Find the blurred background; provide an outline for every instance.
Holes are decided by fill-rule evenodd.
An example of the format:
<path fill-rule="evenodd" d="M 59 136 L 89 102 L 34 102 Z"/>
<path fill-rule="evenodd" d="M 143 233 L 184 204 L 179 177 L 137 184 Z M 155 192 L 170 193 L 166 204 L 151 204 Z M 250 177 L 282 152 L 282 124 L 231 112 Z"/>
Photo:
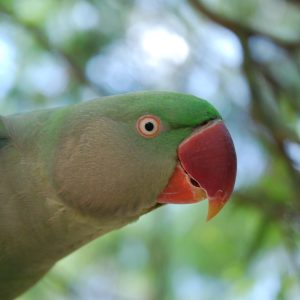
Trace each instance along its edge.
<path fill-rule="evenodd" d="M 247 1 L 231 0 L 159 0 L 155 1 L 139 0 L 118 1 L 114 0 L 0 0 L 0 112 L 4 115 L 13 113 L 72 104 L 102 96 L 141 90 L 171 90 L 189 93 L 208 100 L 216 106 L 223 116 L 232 134 L 238 155 L 238 179 L 233 199 L 213 221 L 206 222 L 207 203 L 184 206 L 166 206 L 143 217 L 137 222 L 94 241 L 58 263 L 46 277 L 19 300 L 42 299 L 61 300 L 65 299 L 144 300 L 209 300 L 213 299 L 248 300 L 297 300 L 300 294 L 300 3 L 296 0 L 251 0 Z"/>

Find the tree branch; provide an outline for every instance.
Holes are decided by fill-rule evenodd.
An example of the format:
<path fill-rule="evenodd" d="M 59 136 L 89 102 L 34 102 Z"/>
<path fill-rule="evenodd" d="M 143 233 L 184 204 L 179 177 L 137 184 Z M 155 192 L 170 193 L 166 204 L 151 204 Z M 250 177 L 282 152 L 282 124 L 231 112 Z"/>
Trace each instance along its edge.
<path fill-rule="evenodd" d="M 234 20 L 229 19 L 214 12 L 210 10 L 199 0 L 187 0 L 193 8 L 201 14 L 212 20 L 214 22 L 222 26 L 227 28 L 232 31 L 238 35 L 242 34 L 243 36 L 247 37 L 256 36 L 254 35 L 264 36 L 268 38 L 278 45 L 289 50 L 299 49 L 300 45 L 300 40 L 291 41 L 285 40 L 270 34 L 266 32 L 263 32 L 259 30 L 240 23 Z"/>
<path fill-rule="evenodd" d="M 59 49 L 50 43 L 50 42 L 40 29 L 34 26 L 25 23 L 16 16 L 13 12 L 8 9 L 2 4 L 0 4 L 0 12 L 10 18 L 13 22 L 21 27 L 27 31 L 37 42 L 43 48 L 57 56 L 61 57 L 66 63 L 71 73 L 76 80 L 81 84 L 89 86 L 93 91 L 101 96 L 107 95 L 107 92 L 100 86 L 94 83 L 87 78 L 82 69 L 71 55 L 61 49 Z"/>
<path fill-rule="evenodd" d="M 280 115 L 277 116 L 270 114 L 270 109 L 264 109 L 268 107 L 265 99 L 258 86 L 258 80 L 255 70 L 255 63 L 252 59 L 247 38 L 241 35 L 238 35 L 241 43 L 244 54 L 244 59 L 243 66 L 244 72 L 248 80 L 250 91 L 252 95 L 253 107 L 253 112 L 257 112 L 259 117 L 259 122 L 266 128 L 267 128 L 273 140 L 275 153 L 283 159 L 295 196 L 291 203 L 296 210 L 300 213 L 300 204 L 298 198 L 300 195 L 300 173 L 294 169 L 293 164 L 289 156 L 285 147 L 285 141 L 290 139 L 296 143 L 299 143 L 299 139 L 295 133 L 289 133 L 288 129 L 282 121 Z"/>
<path fill-rule="evenodd" d="M 300 211 L 295 210 L 292 206 L 282 203 L 276 202 L 272 199 L 265 193 L 263 191 L 259 192 L 254 195 L 250 193 L 240 192 L 236 191 L 234 194 L 235 200 L 233 204 L 242 207 L 252 207 L 261 211 L 265 212 L 268 217 L 275 221 L 289 220 L 291 222 L 299 220 L 300 216 Z M 290 202 L 295 202 L 292 198 Z"/>

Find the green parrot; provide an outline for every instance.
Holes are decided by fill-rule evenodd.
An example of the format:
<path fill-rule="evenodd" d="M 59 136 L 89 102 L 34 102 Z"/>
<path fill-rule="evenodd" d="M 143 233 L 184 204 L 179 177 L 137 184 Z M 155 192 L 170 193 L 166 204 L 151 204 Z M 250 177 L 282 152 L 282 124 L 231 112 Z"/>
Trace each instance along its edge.
<path fill-rule="evenodd" d="M 233 190 L 236 174 L 236 156 L 232 140 L 219 114 L 214 107 L 207 102 L 194 96 L 170 92 L 142 92 L 108 97 L 65 107 L 0 117 L 0 300 L 13 299 L 31 287 L 59 260 L 81 246 L 102 235 L 137 220 L 140 216 L 164 204 L 171 203 L 193 203 L 205 199 L 209 200 L 208 220 L 216 215 L 228 200 Z"/>

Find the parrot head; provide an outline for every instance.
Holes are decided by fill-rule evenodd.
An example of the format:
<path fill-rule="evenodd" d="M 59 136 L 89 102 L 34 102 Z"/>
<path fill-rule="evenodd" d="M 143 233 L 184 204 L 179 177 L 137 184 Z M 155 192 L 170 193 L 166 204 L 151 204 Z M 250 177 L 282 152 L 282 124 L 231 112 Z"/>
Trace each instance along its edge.
<path fill-rule="evenodd" d="M 228 200 L 233 190 L 236 174 L 236 156 L 232 140 L 218 112 L 207 102 L 193 96 L 169 92 L 144 92 L 108 97 L 67 107 L 37 111 L 29 113 L 0 117 L 0 142 L 2 175 L 0 189 L 1 198 L 0 213 L 0 244 L 5 246 L 0 251 L 0 287 L 0 299 L 12 299 L 30 287 L 50 269 L 56 261 L 93 239 L 136 220 L 140 216 L 164 204 L 179 204 L 192 203 L 207 199 L 209 203 L 208 220 L 216 215 Z"/>
<path fill-rule="evenodd" d="M 72 106 L 68 110 L 58 137 L 59 141 L 55 151 L 55 162 L 51 171 L 54 183 L 59 195 L 65 203 L 83 213 L 97 218 L 128 217 L 137 217 L 163 204 L 171 203 L 178 204 L 192 203 L 207 199 L 209 203 L 208 220 L 216 215 L 228 200 L 233 190 L 236 174 L 236 156 L 232 140 L 219 114 L 214 107 L 206 101 L 190 95 L 168 92 L 143 92 L 109 97 Z"/>

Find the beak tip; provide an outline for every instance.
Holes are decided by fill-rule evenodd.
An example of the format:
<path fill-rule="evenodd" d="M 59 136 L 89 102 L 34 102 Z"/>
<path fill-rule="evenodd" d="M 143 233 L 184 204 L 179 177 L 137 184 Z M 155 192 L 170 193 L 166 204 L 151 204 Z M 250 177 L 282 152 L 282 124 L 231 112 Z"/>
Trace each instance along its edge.
<path fill-rule="evenodd" d="M 206 220 L 207 222 L 211 220 L 213 218 L 221 211 L 228 199 L 220 198 L 214 199 L 209 199 L 209 205 L 208 212 Z"/>

